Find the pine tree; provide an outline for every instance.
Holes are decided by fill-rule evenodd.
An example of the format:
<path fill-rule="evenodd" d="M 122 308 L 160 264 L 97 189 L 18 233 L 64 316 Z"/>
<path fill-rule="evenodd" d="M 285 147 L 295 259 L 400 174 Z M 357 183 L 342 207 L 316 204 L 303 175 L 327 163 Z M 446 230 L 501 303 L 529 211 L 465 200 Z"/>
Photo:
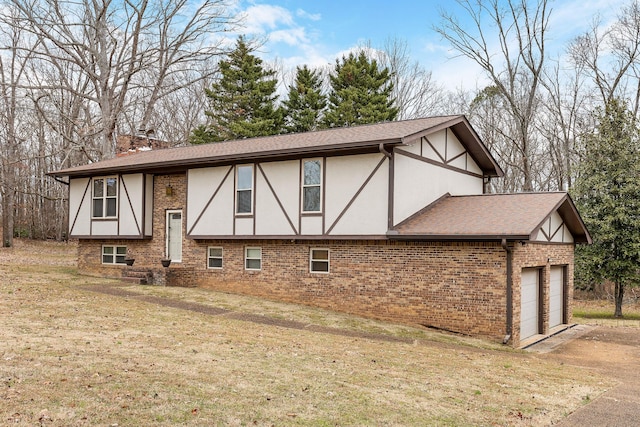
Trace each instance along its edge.
<path fill-rule="evenodd" d="M 584 159 L 579 168 L 579 173 L 574 191 L 577 206 L 593 239 L 593 245 L 577 247 L 576 270 L 577 282 L 581 278 L 597 282 L 608 280 L 614 283 L 615 309 L 614 317 L 622 317 L 622 304 L 626 287 L 638 285 L 640 280 L 638 274 L 640 267 L 640 130 L 633 116 L 622 102 L 613 99 L 605 108 L 599 119 L 599 124 L 596 130 L 586 138 Z"/>
<path fill-rule="evenodd" d="M 327 104 L 326 96 L 322 92 L 322 78 L 320 73 L 316 70 L 310 70 L 306 65 L 296 68 L 296 79 L 294 85 L 289 86 L 288 98 L 284 103 L 286 114 L 286 123 L 285 127 L 288 132 L 303 132 L 315 130 L 319 127 L 321 116 Z"/>
<path fill-rule="evenodd" d="M 324 125 L 328 127 L 337 127 L 360 124 L 374 123 L 394 120 L 398 112 L 391 95 L 393 88 L 388 68 L 379 68 L 376 59 L 369 60 L 364 51 L 360 51 L 357 56 L 353 53 L 337 61 L 334 71 L 330 76 L 329 106 L 324 118 Z"/>
<path fill-rule="evenodd" d="M 195 129 L 192 133 L 191 142 L 197 144 L 278 134 L 282 131 L 283 123 L 283 111 L 275 105 L 277 100 L 275 70 L 264 70 L 261 59 L 252 54 L 252 50 L 243 37 L 239 37 L 234 50 L 229 54 L 227 59 L 220 61 L 219 65 L 221 77 L 210 89 L 206 89 L 206 94 L 209 99 L 210 109 L 204 113 L 209 117 L 210 122 Z"/>

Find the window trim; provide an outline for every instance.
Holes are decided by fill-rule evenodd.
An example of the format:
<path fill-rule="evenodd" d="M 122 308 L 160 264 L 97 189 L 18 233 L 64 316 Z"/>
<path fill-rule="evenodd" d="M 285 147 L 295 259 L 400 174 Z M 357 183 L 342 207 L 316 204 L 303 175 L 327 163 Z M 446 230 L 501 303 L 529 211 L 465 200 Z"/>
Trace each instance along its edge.
<path fill-rule="evenodd" d="M 244 249 L 244 264 L 245 270 L 250 271 L 261 271 L 262 269 L 262 249 L 261 247 L 251 246 L 246 246 Z M 247 262 L 249 260 L 258 260 L 260 264 L 260 268 L 249 268 Z M 253 257 L 249 257 L 248 255 L 248 251 L 251 250 L 255 250 L 255 249 L 259 250 L 260 254 L 259 258 Z"/>
<path fill-rule="evenodd" d="M 254 164 L 243 164 L 241 165 L 236 165 L 235 169 L 235 195 L 234 193 L 235 201 L 235 215 L 240 216 L 249 216 L 253 215 L 254 207 L 254 198 L 255 176 L 255 169 Z M 238 209 L 239 209 L 238 196 L 240 191 L 250 191 L 250 208 L 249 212 L 239 212 Z M 251 172 L 251 183 L 249 188 L 239 188 L 239 173 L 241 168 L 250 168 Z"/>
<path fill-rule="evenodd" d="M 323 209 L 323 171 L 324 165 L 323 158 L 311 158 L 309 159 L 303 159 L 301 165 L 301 181 L 300 185 L 301 189 L 301 195 L 300 199 L 301 205 L 301 214 L 318 214 L 322 213 Z M 305 188 L 311 188 L 314 187 L 319 187 L 319 206 L 318 210 L 305 210 Z M 305 184 L 305 162 L 318 162 L 320 168 L 319 173 L 319 184 Z"/>
<path fill-rule="evenodd" d="M 127 256 L 127 246 L 119 245 L 101 245 L 101 265 L 126 265 L 125 260 Z M 104 255 L 113 257 L 113 262 L 104 262 Z M 113 254 L 105 254 L 105 248 L 113 248 Z M 117 252 L 118 248 L 124 248 L 124 253 L 118 254 Z M 122 257 L 122 262 L 117 262 L 118 257 Z"/>
<path fill-rule="evenodd" d="M 92 219 L 118 219 L 119 183 L 119 177 L 116 175 L 111 175 L 107 176 L 91 177 L 91 215 Z M 110 178 L 115 180 L 115 186 L 116 194 L 113 196 L 107 196 L 107 182 Z M 95 180 L 103 180 L 103 196 L 99 197 L 95 196 Z M 115 199 L 115 214 L 111 216 L 107 215 L 107 199 Z M 95 200 L 102 200 L 102 210 L 101 215 L 97 216 L 94 207 Z"/>
<path fill-rule="evenodd" d="M 315 248 L 310 248 L 309 255 L 309 272 L 316 274 L 330 274 L 330 248 L 313 247 Z M 326 271 L 316 270 L 313 269 L 313 262 L 319 262 L 326 263 L 327 269 Z M 318 259 L 314 258 L 314 251 L 326 251 L 327 255 L 327 259 Z"/>
<path fill-rule="evenodd" d="M 224 263 L 224 251 L 223 247 L 219 246 L 210 246 L 208 247 L 207 248 L 207 269 L 219 270 L 223 269 Z M 210 265 L 210 260 L 212 259 L 220 259 L 220 265 L 219 267 Z M 220 251 L 220 256 L 211 256 L 211 252 L 210 254 L 211 249 L 219 249 Z"/>

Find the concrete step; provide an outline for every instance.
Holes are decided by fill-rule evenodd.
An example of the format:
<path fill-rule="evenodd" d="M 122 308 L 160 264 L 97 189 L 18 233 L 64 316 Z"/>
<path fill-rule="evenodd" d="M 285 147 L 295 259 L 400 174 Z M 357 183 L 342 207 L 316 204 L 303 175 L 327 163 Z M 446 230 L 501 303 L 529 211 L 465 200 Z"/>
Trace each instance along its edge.
<path fill-rule="evenodd" d="M 128 283 L 135 284 L 148 284 L 148 281 L 146 277 L 131 277 L 123 276 L 122 278 L 121 276 L 121 281 Z"/>

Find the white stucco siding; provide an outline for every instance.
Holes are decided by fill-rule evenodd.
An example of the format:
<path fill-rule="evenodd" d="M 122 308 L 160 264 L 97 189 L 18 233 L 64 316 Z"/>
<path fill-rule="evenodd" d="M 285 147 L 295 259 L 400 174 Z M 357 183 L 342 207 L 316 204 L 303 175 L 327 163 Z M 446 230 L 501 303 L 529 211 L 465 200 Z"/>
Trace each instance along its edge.
<path fill-rule="evenodd" d="M 70 236 L 86 236 L 90 234 L 91 228 L 91 190 L 89 184 L 90 178 L 75 178 L 70 180 L 69 191 L 69 228 Z"/>
<path fill-rule="evenodd" d="M 232 235 L 234 223 L 234 190 L 233 171 L 229 172 L 229 166 L 211 168 L 193 169 L 189 171 L 187 177 L 188 181 L 187 206 L 187 219 L 186 228 L 188 235 L 199 236 L 207 236 Z"/>
<path fill-rule="evenodd" d="M 300 207 L 300 160 L 265 163 L 260 164 L 260 168 L 256 168 L 256 204 L 255 208 L 256 234 L 261 235 L 291 235 L 296 234 Z"/>
<path fill-rule="evenodd" d="M 443 162 L 453 167 L 470 172 L 481 175 L 483 172 L 463 145 L 451 130 L 447 129 L 431 134 L 421 139 L 421 149 L 420 153 L 411 152 L 415 154 L 420 154 L 424 157 L 439 162 Z"/>
<path fill-rule="evenodd" d="M 235 217 L 235 234 L 241 236 L 248 236 L 254 234 L 253 227 L 254 217 Z"/>
<path fill-rule="evenodd" d="M 571 233 L 564 223 L 560 214 L 556 211 L 551 214 L 549 218 L 543 223 L 533 239 L 535 241 L 562 243 L 573 243 L 574 239 Z"/>
<path fill-rule="evenodd" d="M 387 216 L 388 186 L 388 162 L 384 156 L 377 154 L 370 154 L 328 158 L 326 164 L 325 207 L 325 220 L 326 228 L 330 228 L 336 221 L 342 212 L 346 211 L 330 234 L 358 234 L 353 230 L 348 232 L 349 225 L 359 221 L 358 227 L 363 234 L 379 233 L 382 228 L 386 233 L 387 225 L 386 220 Z M 384 162 L 377 171 L 375 176 L 370 180 L 349 208 L 345 210 L 358 191 L 372 174 L 379 163 L 384 158 Z M 382 215 L 383 221 L 379 221 Z"/>
<path fill-rule="evenodd" d="M 384 235 L 388 229 L 388 161 L 385 161 L 377 170 L 348 208 L 335 224 L 329 234 L 332 235 L 366 235 L 370 234 L 379 235 Z M 369 168 L 372 172 L 381 158 L 375 155 L 376 164 Z M 326 224 L 327 227 L 331 227 L 333 222 Z M 368 176 L 361 181 L 367 180 Z"/>
<path fill-rule="evenodd" d="M 120 223 L 118 233 L 121 236 L 137 236 L 141 235 L 143 223 L 144 174 L 132 174 L 130 175 L 123 175 L 119 187 L 119 212 L 118 217 Z"/>
<path fill-rule="evenodd" d="M 92 221 L 91 232 L 91 236 L 118 236 L 118 220 L 114 219 L 107 220 L 96 220 Z"/>
<path fill-rule="evenodd" d="M 323 226 L 322 228 L 323 222 L 321 216 L 302 216 L 301 219 L 301 235 L 323 235 Z"/>
<path fill-rule="evenodd" d="M 431 203 L 446 193 L 453 195 L 464 195 L 483 194 L 483 178 L 448 169 L 399 154 L 395 156 L 394 196 L 394 224 L 397 224 Z"/>

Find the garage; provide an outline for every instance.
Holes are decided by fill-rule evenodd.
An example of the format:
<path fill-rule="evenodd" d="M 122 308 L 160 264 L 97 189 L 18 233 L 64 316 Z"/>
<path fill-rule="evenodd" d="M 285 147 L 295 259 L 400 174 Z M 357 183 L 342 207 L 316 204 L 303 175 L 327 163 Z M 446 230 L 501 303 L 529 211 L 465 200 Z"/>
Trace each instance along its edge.
<path fill-rule="evenodd" d="M 550 282 L 549 305 L 549 327 L 552 328 L 564 323 L 564 267 L 560 266 L 553 266 L 550 270 Z"/>
<path fill-rule="evenodd" d="M 521 279 L 521 313 L 520 340 L 523 340 L 539 333 L 539 293 L 539 269 L 535 268 L 527 268 L 522 270 Z"/>

